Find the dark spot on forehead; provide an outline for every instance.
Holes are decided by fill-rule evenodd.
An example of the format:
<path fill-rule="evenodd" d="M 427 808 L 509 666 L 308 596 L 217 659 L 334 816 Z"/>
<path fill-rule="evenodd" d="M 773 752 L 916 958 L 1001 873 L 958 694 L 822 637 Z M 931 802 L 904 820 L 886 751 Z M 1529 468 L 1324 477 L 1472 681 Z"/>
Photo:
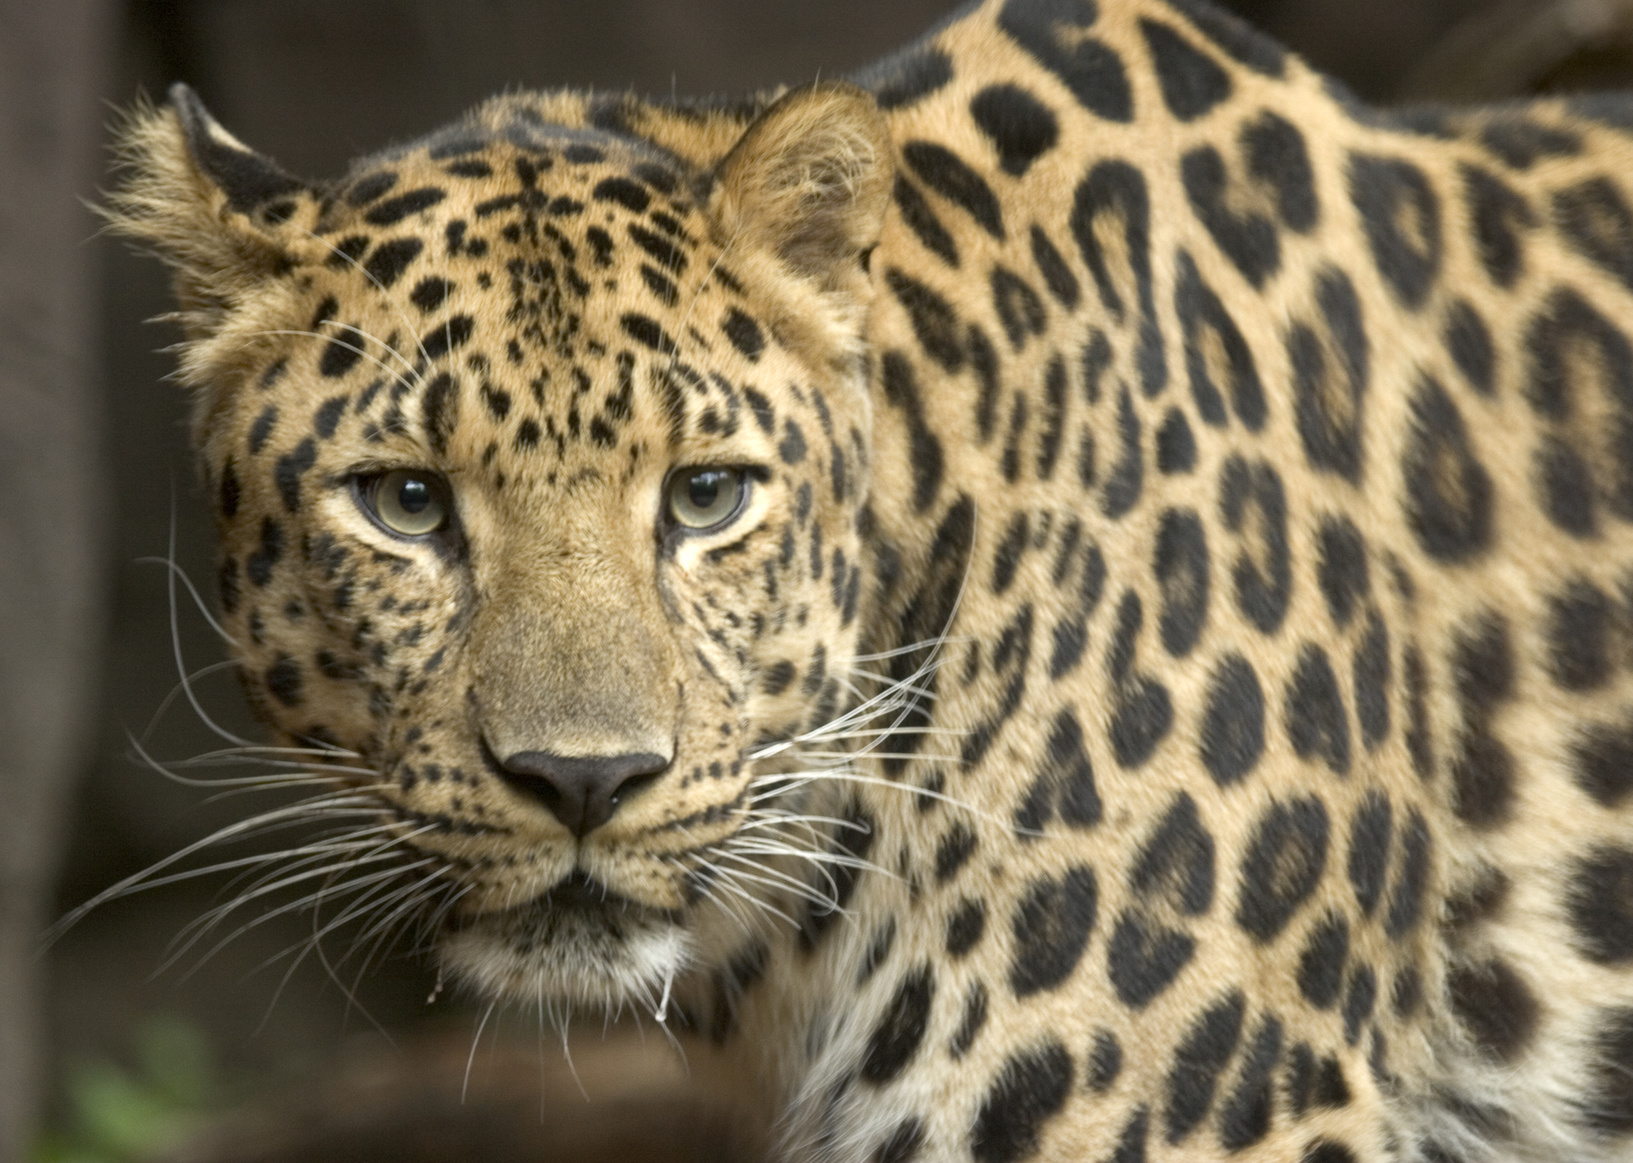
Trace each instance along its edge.
<path fill-rule="evenodd" d="M 670 169 L 658 163 L 646 162 L 635 165 L 633 172 L 636 177 L 662 194 L 667 195 L 671 194 L 678 188 L 679 179 Z"/>
<path fill-rule="evenodd" d="M 644 212 L 650 203 L 651 197 L 646 188 L 631 179 L 622 177 L 609 177 L 598 183 L 591 194 L 595 200 L 615 202 L 636 213 Z"/>
<path fill-rule="evenodd" d="M 395 186 L 399 176 L 393 171 L 377 171 L 358 180 L 347 193 L 346 202 L 353 207 L 360 207 L 378 198 Z"/>
<path fill-rule="evenodd" d="M 432 451 L 441 456 L 446 450 L 447 441 L 457 422 L 457 382 L 447 372 L 440 374 L 427 385 L 422 402 L 423 422 Z"/>
<path fill-rule="evenodd" d="M 487 147 L 490 139 L 485 132 L 474 126 L 455 126 L 437 133 L 429 140 L 428 157 L 433 160 L 442 160 L 476 152 Z"/>
<path fill-rule="evenodd" d="M 661 265 L 675 274 L 683 273 L 687 264 L 686 255 L 672 242 L 632 222 L 627 228 L 632 239 Z"/>
<path fill-rule="evenodd" d="M 382 243 L 369 257 L 364 266 L 364 272 L 371 282 L 378 284 L 382 289 L 391 287 L 423 249 L 424 242 L 417 238 L 401 238 Z"/>
<path fill-rule="evenodd" d="M 588 228 L 586 232 L 586 238 L 594 253 L 594 260 L 598 266 L 606 267 L 611 265 L 612 257 L 616 245 L 611 237 L 605 230 L 598 226 Z"/>
<path fill-rule="evenodd" d="M 328 439 L 333 435 L 349 401 L 348 396 L 340 395 L 326 400 L 314 414 L 314 430 L 320 439 Z"/>
<path fill-rule="evenodd" d="M 430 313 L 442 304 L 454 287 L 453 283 L 446 279 L 438 277 L 428 277 L 417 284 L 410 294 L 410 300 L 421 312 Z"/>
<path fill-rule="evenodd" d="M 675 282 L 649 264 L 642 264 L 640 271 L 643 281 L 651 292 L 666 306 L 675 306 L 679 297 L 679 292 Z"/>
<path fill-rule="evenodd" d="M 332 295 L 328 295 L 322 300 L 315 311 L 308 325 L 309 329 L 315 330 L 334 317 L 338 311 L 339 305 L 338 299 Z"/>
<path fill-rule="evenodd" d="M 457 315 L 451 317 L 441 325 L 433 328 L 421 339 L 422 352 L 426 358 L 434 360 L 450 351 L 463 345 L 470 337 L 474 329 L 475 321 L 470 315 Z"/>
<path fill-rule="evenodd" d="M 446 195 L 443 189 L 432 187 L 423 187 L 390 199 L 377 205 L 364 216 L 366 221 L 375 226 L 391 225 L 411 215 L 422 211 L 442 201 Z"/>
<path fill-rule="evenodd" d="M 305 438 L 291 451 L 278 459 L 275 469 L 275 477 L 283 503 L 289 512 L 297 512 L 300 507 L 302 477 L 315 464 L 316 452 L 314 441 L 310 438 Z"/>
<path fill-rule="evenodd" d="M 333 245 L 331 254 L 324 264 L 335 269 L 354 265 L 368 247 L 371 241 L 370 235 L 349 235 Z"/>
<path fill-rule="evenodd" d="M 676 341 L 654 320 L 647 316 L 635 313 L 625 313 L 620 320 L 621 327 L 630 336 L 647 347 L 664 354 L 673 354 L 677 349 Z"/>

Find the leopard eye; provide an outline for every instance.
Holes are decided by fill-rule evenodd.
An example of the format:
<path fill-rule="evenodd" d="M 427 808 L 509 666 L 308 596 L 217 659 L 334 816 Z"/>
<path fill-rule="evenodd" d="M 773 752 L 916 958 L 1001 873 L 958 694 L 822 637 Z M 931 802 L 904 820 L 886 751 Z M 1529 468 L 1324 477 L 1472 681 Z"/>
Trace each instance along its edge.
<path fill-rule="evenodd" d="M 450 519 L 452 507 L 447 482 L 439 475 L 425 470 L 391 470 L 377 477 L 362 493 L 374 516 L 389 530 L 405 537 L 422 537 L 443 529 Z"/>
<path fill-rule="evenodd" d="M 668 510 L 672 519 L 682 527 L 698 530 L 711 528 L 722 524 L 735 515 L 745 492 L 743 474 L 736 469 L 716 468 L 682 469 L 673 476 L 669 487 Z"/>

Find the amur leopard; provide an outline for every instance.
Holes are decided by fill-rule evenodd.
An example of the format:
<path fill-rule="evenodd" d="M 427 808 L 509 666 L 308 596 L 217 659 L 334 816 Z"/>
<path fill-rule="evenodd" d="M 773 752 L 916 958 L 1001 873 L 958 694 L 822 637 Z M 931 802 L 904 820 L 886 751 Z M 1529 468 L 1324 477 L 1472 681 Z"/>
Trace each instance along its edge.
<path fill-rule="evenodd" d="M 514 93 L 326 183 L 299 181 L 231 137 L 186 88 L 132 118 L 113 222 L 174 266 L 197 445 L 220 525 L 220 604 L 253 706 L 332 790 L 308 811 L 359 823 L 336 893 L 371 924 L 422 927 L 443 970 L 487 1000 L 655 1012 L 720 1047 L 790 1160 L 1594 1161 L 1633 1157 L 1633 97 L 1561 99 L 1489 109 L 1377 113 L 1203 0 L 984 0 L 856 76 L 722 105 L 584 92 Z"/>

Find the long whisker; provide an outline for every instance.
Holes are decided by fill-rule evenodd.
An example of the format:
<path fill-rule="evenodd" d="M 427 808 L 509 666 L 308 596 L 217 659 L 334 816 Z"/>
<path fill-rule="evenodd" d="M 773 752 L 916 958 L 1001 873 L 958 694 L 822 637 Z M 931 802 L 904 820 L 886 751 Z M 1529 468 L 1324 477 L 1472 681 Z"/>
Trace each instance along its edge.
<path fill-rule="evenodd" d="M 868 830 L 866 826 L 855 821 L 837 817 L 807 814 L 797 815 L 785 815 L 780 813 L 773 818 L 747 820 L 738 829 L 739 833 L 761 826 L 794 822 L 841 827 L 851 830 L 863 832 Z M 825 779 L 825 775 L 797 776 L 802 782 L 817 783 Z"/>
<path fill-rule="evenodd" d="M 1023 835 L 1040 838 L 1044 833 L 1020 825 L 1013 820 L 977 807 L 964 800 L 922 786 L 904 783 L 841 769 L 825 769 L 816 772 L 758 778 L 786 781 L 793 785 L 834 781 L 859 784 L 893 790 L 906 795 L 934 800 Z"/>
<path fill-rule="evenodd" d="M 839 889 L 833 869 L 843 867 L 859 869 L 861 864 L 842 859 L 837 860 L 823 859 L 837 854 L 817 846 L 821 840 L 815 840 L 810 843 L 795 843 L 775 833 L 747 839 L 735 837 L 720 846 L 723 854 L 728 852 L 743 856 L 757 856 L 791 860 L 802 866 L 806 872 L 819 878 L 826 883 L 830 900 L 837 899 Z"/>
<path fill-rule="evenodd" d="M 221 755 L 206 762 L 192 760 L 166 764 L 151 756 L 140 741 L 127 735 L 133 757 L 168 780 L 184 786 L 250 790 L 308 786 L 324 786 L 345 790 L 345 785 L 336 776 L 348 774 L 363 776 L 375 776 L 375 770 L 327 764 L 319 771 L 312 770 L 309 764 L 263 759 L 247 756 L 237 759 L 227 755 Z M 236 762 L 253 763 L 260 766 L 283 767 L 290 770 L 270 775 L 235 778 L 198 779 L 181 775 L 174 768 L 197 766 L 205 767 L 230 764 Z"/>
<path fill-rule="evenodd" d="M 383 955 L 388 956 L 408 930 L 402 923 L 417 913 L 422 912 L 432 901 L 453 891 L 461 895 L 470 888 L 448 879 L 437 880 L 449 871 L 443 867 L 415 880 L 397 894 L 402 899 L 388 911 L 384 911 L 356 935 L 353 941 L 353 951 L 364 942 L 372 940 L 372 945 L 362 963 L 365 970 L 381 952 L 381 946 L 388 936 L 392 938 L 390 944 L 385 946 Z M 383 911 L 396 898 L 389 898 L 379 906 Z"/>
<path fill-rule="evenodd" d="M 293 804 L 254 816 L 223 827 L 203 838 L 188 844 L 144 869 L 121 880 L 72 910 L 47 930 L 43 942 L 47 948 L 93 909 L 130 894 L 229 869 L 277 859 L 278 854 L 250 856 L 201 869 L 189 870 L 161 877 L 156 874 L 207 848 L 233 840 L 241 840 L 281 827 L 307 823 L 317 814 L 337 815 L 343 812 L 360 815 L 381 810 L 379 802 L 371 798 L 359 797 L 355 799 L 337 799 L 315 806 L 309 802 Z"/>
<path fill-rule="evenodd" d="M 184 975 L 184 980 L 229 944 L 259 926 L 282 916 L 311 909 L 326 899 L 361 892 L 391 881 L 419 868 L 434 864 L 435 860 L 430 858 L 406 865 L 401 864 L 363 876 L 349 875 L 360 866 L 398 857 L 395 852 L 328 865 L 289 877 L 248 897 L 233 900 L 190 923 L 197 930 L 162 964 L 157 972 L 163 972 L 183 957 L 222 920 L 251 899 L 281 890 L 301 881 L 325 877 L 331 882 L 318 891 L 265 911 L 223 936 L 200 957 L 194 968 Z M 341 919 L 324 928 L 324 934 L 352 918 L 343 912 Z M 274 963 L 286 954 L 279 954 L 263 963 L 262 967 Z M 338 885 L 332 882 L 343 872 L 349 874 Z"/>
<path fill-rule="evenodd" d="M 372 1024 L 378 1025 L 339 976 L 335 968 L 321 948 L 323 938 L 340 926 L 351 921 L 356 914 L 345 915 L 327 924 L 320 924 L 319 914 L 322 894 L 314 894 L 314 932 L 303 941 L 263 963 L 262 968 L 282 958 L 288 958 L 289 962 L 272 997 L 262 1021 L 263 1026 L 269 1020 L 283 991 L 308 956 L 316 955 L 326 972 L 347 997 L 349 1006 L 356 1006 Z M 469 887 L 463 886 L 456 891 L 445 894 L 448 898 L 425 918 L 423 925 L 435 927 Z M 427 877 L 439 875 L 444 869 L 436 869 Z M 398 869 L 399 874 L 406 870 Z"/>
<path fill-rule="evenodd" d="M 200 721 L 221 738 L 238 745 L 249 745 L 250 741 L 233 734 L 222 727 L 205 711 L 195 695 L 187 678 L 189 672 L 184 660 L 180 637 L 176 583 L 178 569 L 167 570 L 167 592 L 170 635 L 175 666 L 188 701 Z M 176 500 L 172 489 L 170 522 L 166 560 L 174 564 L 176 557 L 177 525 Z"/>
<path fill-rule="evenodd" d="M 800 925 L 792 916 L 768 902 L 735 884 L 736 871 L 724 869 L 710 861 L 699 857 L 699 863 L 715 874 L 717 878 L 714 883 L 738 896 L 750 906 L 770 915 L 774 915 L 787 923 L 793 928 L 798 929 Z"/>
<path fill-rule="evenodd" d="M 496 998 L 485 1009 L 476 1031 L 467 1063 L 461 1093 L 461 1104 L 465 1102 L 467 1097 L 471 1071 L 477 1049 L 487 1022 L 493 1013 L 498 1003 Z"/>
<path fill-rule="evenodd" d="M 946 644 L 964 644 L 975 640 L 971 637 L 945 635 L 938 639 L 912 643 L 896 647 L 889 650 L 852 655 L 852 663 L 862 663 L 885 660 L 917 652 L 925 649 L 934 642 Z"/>
<path fill-rule="evenodd" d="M 262 329 L 247 334 L 244 338 L 267 337 L 301 337 L 318 339 L 353 353 L 374 365 L 396 384 L 400 384 L 410 392 L 417 386 L 417 382 L 421 377 L 411 366 L 409 374 L 415 379 L 405 378 L 403 374 L 369 353 L 366 349 L 314 330 L 313 329 Z M 377 337 L 368 336 L 385 346 Z"/>
<path fill-rule="evenodd" d="M 150 718 L 147 726 L 143 731 L 141 737 L 144 741 L 150 737 L 160 721 L 180 694 L 186 684 L 193 683 L 209 675 L 241 665 L 237 659 L 225 659 L 202 667 L 194 671 L 175 684 L 162 700 Z"/>
<path fill-rule="evenodd" d="M 697 284 L 689 300 L 676 332 L 677 336 L 684 336 L 692 315 L 706 288 L 737 242 L 741 232 L 740 227 L 722 247 L 707 273 Z M 678 361 L 678 352 L 671 354 L 670 371 Z"/>
<path fill-rule="evenodd" d="M 237 645 L 237 641 L 229 634 L 214 615 L 187 572 L 171 557 L 146 556 L 134 559 L 136 564 L 157 564 L 170 571 L 175 579 L 180 581 L 192 598 L 197 611 L 223 641 L 229 645 Z"/>
<path fill-rule="evenodd" d="M 267 745 L 243 746 L 202 753 L 187 760 L 175 762 L 174 766 L 200 765 L 224 757 L 229 758 L 284 755 L 325 757 L 332 756 L 357 759 L 362 757 L 360 753 L 349 749 L 333 746 L 311 747 L 298 747 Z"/>
<path fill-rule="evenodd" d="M 383 827 L 376 829 L 363 829 L 342 834 L 342 838 L 276 854 L 279 859 L 289 858 L 289 863 L 281 868 L 263 873 L 255 882 L 226 901 L 191 921 L 178 936 L 178 940 L 196 929 L 200 936 L 232 912 L 255 900 L 308 880 L 400 857 L 394 850 L 425 830 L 380 838 Z"/>
<path fill-rule="evenodd" d="M 833 892 L 824 894 L 807 882 L 793 876 L 768 867 L 761 862 L 749 858 L 749 854 L 737 852 L 723 845 L 718 853 L 720 859 L 746 866 L 756 871 L 729 870 L 732 875 L 773 888 L 781 888 L 800 898 L 822 906 L 832 906 L 835 902 Z M 785 854 L 799 855 L 791 850 Z"/>

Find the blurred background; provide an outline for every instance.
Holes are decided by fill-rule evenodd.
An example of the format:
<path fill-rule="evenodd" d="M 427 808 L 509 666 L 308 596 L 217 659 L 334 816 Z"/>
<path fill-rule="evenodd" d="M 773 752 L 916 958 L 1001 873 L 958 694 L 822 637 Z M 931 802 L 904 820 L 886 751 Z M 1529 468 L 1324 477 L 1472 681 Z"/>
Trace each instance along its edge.
<path fill-rule="evenodd" d="M 185 759 L 218 745 L 202 717 L 253 735 L 218 641 L 182 589 L 172 618 L 169 571 L 145 559 L 170 555 L 194 579 L 214 577 L 209 530 L 186 445 L 185 400 L 165 379 L 172 329 L 143 322 L 167 309 L 164 271 L 101 237 L 85 204 L 107 180 L 109 125 L 131 100 L 185 79 L 235 134 L 301 176 L 337 175 L 351 156 L 426 131 L 503 87 L 587 86 L 703 96 L 842 74 L 910 39 L 947 9 L 939 0 L 0 0 L 0 1161 L 170 1159 L 739 1159 L 754 1153 L 728 1112 L 694 1099 L 676 1058 L 649 1029 L 645 1047 L 592 1031 L 574 1035 L 577 1082 L 524 1018 L 494 1033 L 470 1056 L 478 1014 L 453 997 L 427 1002 L 433 978 L 410 956 L 389 957 L 360 979 L 286 956 L 312 932 L 307 916 L 272 918 L 205 959 L 202 946 L 169 965 L 171 938 L 221 898 L 222 878 L 176 885 L 99 908 L 39 957 L 39 932 L 73 906 L 259 805 L 173 784 L 133 759 L 133 736 L 159 759 Z M 1372 101 L 1479 99 L 1633 83 L 1633 0 L 1234 0 L 1234 8 Z M 182 667 L 195 672 L 202 714 L 180 698 L 159 715 Z"/>

